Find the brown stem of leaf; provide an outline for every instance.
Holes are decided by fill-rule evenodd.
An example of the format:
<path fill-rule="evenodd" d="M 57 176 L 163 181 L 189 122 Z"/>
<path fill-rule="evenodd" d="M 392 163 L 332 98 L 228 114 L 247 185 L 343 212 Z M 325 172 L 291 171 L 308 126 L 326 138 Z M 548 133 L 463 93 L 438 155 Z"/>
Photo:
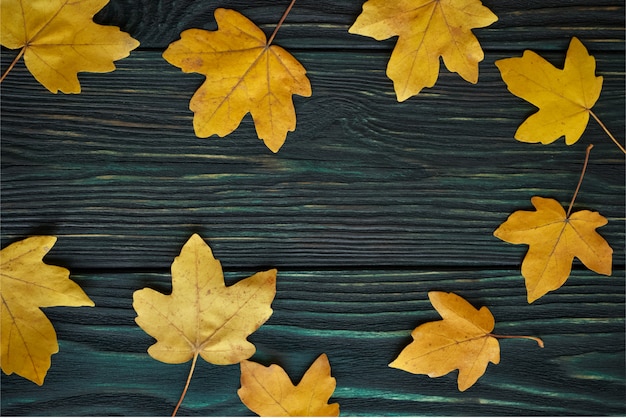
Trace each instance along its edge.
<path fill-rule="evenodd" d="M 23 47 L 18 54 L 11 63 L 7 69 L 2 75 L 0 78 L 0 84 L 5 79 L 8 74 L 14 67 L 24 54 L 26 50 L 26 47 Z"/>
<path fill-rule="evenodd" d="M 593 144 L 591 144 L 586 148 L 586 152 L 585 159 L 581 174 L 578 183 L 567 211 L 566 218 L 569 218 L 573 205 L 578 193 L 582 183 L 586 170 L 588 163 L 590 152 L 593 147 Z"/>
<path fill-rule="evenodd" d="M 620 149 L 622 152 L 626 154 L 626 150 L 610 132 L 607 128 L 594 113 L 589 108 L 589 113 L 596 121 L 610 138 Z"/>
<path fill-rule="evenodd" d="M 181 405 L 184 398 L 188 389 L 196 364 L 198 356 L 198 353 L 195 353 L 192 362 L 191 368 L 184 388 L 180 398 L 172 414 L 172 417 L 176 416 L 178 410 Z"/>
<path fill-rule="evenodd" d="M 544 345 L 543 340 L 537 337 L 529 336 L 512 335 L 508 335 L 488 334 L 492 337 L 500 339 L 529 339 L 534 341 L 538 344 L 540 348 L 544 348 Z"/>
<path fill-rule="evenodd" d="M 291 2 L 283 14 L 283 15 L 277 24 L 267 43 L 268 47 L 273 41 L 279 29 L 282 25 L 286 18 L 289 13 L 294 5 L 296 0 L 292 0 Z"/>

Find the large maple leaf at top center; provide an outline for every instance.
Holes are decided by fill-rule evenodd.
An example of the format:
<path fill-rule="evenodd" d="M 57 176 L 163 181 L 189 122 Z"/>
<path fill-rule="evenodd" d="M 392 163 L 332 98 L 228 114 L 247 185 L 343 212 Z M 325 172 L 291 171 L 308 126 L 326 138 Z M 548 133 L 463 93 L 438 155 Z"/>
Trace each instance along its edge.
<path fill-rule="evenodd" d="M 271 151 L 277 152 L 284 143 L 288 131 L 295 131 L 296 117 L 291 95 L 311 96 L 311 87 L 304 68 L 294 57 L 281 47 L 269 44 L 263 31 L 252 22 L 236 11 L 220 8 L 215 11 L 215 18 L 219 29 L 215 31 L 190 29 L 183 32 L 179 41 L 173 42 L 163 54 L 165 60 L 187 72 L 196 72 L 206 76 L 206 80 L 191 99 L 190 108 L 194 113 L 194 129 L 198 137 L 208 137 L 215 134 L 222 137 L 234 131 L 248 112 L 252 115 L 258 136 Z"/>
<path fill-rule="evenodd" d="M 393 82 L 398 101 L 403 101 L 418 93 L 425 87 L 433 87 L 438 77 L 440 56 L 448 69 L 471 83 L 476 83 L 478 79 L 478 63 L 483 60 L 484 54 L 478 41 L 471 29 L 485 27 L 497 21 L 497 17 L 478 0 L 402 0 L 391 2 L 387 0 L 369 0 L 363 6 L 363 11 L 348 32 L 372 37 L 378 40 L 383 40 L 395 36 L 399 37 L 388 64 L 387 75 Z"/>

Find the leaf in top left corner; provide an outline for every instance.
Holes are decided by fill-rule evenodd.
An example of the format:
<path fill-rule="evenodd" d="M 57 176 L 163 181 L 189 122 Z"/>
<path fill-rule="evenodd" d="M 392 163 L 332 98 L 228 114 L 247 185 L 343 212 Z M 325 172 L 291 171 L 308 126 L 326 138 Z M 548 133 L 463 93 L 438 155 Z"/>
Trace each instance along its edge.
<path fill-rule="evenodd" d="M 55 306 L 94 306 L 93 302 L 76 283 L 69 279 L 69 272 L 66 268 L 45 264 L 42 259 L 50 250 L 56 241 L 56 236 L 38 236 L 28 238 L 10 245 L 0 251 L 0 293 L 2 300 L 1 325 L 1 365 L 3 372 L 9 375 L 15 373 L 41 386 L 51 363 L 51 355 L 58 352 L 58 345 L 55 331 L 51 323 L 40 308 Z"/>
<path fill-rule="evenodd" d="M 117 27 L 100 25 L 93 22 L 92 17 L 107 4 L 109 0 L 83 0 L 79 1 L 59 0 L 2 0 L 0 7 L 2 20 L 1 35 L 1 44 L 10 49 L 22 48 L 20 54 L 24 56 L 25 65 L 34 77 L 51 92 L 80 93 L 81 89 L 77 76 L 78 72 L 112 72 L 115 68 L 113 61 L 127 57 L 131 51 L 139 46 L 139 42 Z"/>

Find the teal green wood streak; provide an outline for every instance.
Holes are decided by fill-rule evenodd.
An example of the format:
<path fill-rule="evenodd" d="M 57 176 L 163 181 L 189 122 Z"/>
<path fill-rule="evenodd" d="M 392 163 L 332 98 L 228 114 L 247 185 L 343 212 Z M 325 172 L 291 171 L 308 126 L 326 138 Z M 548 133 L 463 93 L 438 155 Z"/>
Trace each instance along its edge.
<path fill-rule="evenodd" d="M 258 347 L 254 359 L 264 364 L 279 363 L 296 382 L 320 352 L 327 352 L 338 385 L 333 400 L 341 403 L 343 415 L 533 415 L 624 414 L 624 368 L 624 270 L 616 271 L 615 277 L 602 277 L 588 271 L 577 271 L 562 288 L 527 306 L 523 281 L 516 270 L 459 270 L 333 270 L 302 272 L 278 271 L 278 291 L 270 320 L 249 338 Z M 154 341 L 134 324 L 135 311 L 131 308 L 133 291 L 146 286 L 168 293 L 170 286 L 170 274 L 115 273 L 107 274 L 78 274 L 72 275 L 97 305 L 92 308 L 46 308 L 60 338 L 60 352 L 52 357 L 53 365 L 42 388 L 15 376 L 2 376 L 2 415 L 89 414 L 161 415 L 170 413 L 182 389 L 190 364 L 170 365 L 153 360 L 145 351 Z M 410 331 L 419 324 L 440 318 L 428 301 L 427 292 L 432 289 L 457 292 L 477 307 L 488 305 L 496 320 L 495 333 L 537 335 L 545 341 L 544 350 L 528 340 L 501 340 L 502 363 L 490 366 L 475 386 L 460 394 L 456 388 L 455 373 L 435 379 L 390 368 L 388 364 L 411 339 Z M 200 361 L 182 413 L 206 415 L 250 415 L 235 394 L 239 384 L 239 366 L 215 366 Z M 226 271 L 226 282 L 232 283 L 252 272 Z"/>

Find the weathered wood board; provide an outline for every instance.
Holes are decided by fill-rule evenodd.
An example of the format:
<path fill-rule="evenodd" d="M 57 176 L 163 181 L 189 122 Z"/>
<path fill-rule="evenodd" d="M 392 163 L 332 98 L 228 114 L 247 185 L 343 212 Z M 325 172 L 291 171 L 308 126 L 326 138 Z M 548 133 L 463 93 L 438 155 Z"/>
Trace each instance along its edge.
<path fill-rule="evenodd" d="M 516 128 L 535 109 L 508 92 L 493 62 L 532 49 L 561 67 L 570 37 L 577 36 L 597 59 L 597 74 L 604 77 L 604 88 L 594 111 L 623 143 L 625 130 L 624 3 L 619 1 L 484 1 L 500 18 L 494 25 L 475 31 L 485 50 L 478 84 L 471 85 L 442 67 L 437 85 L 399 104 L 384 70 L 395 40 L 380 42 L 346 32 L 361 11 L 362 1 L 298 1 L 275 40 L 304 64 L 314 92 L 311 98 L 296 97 L 297 127 L 278 154 L 273 154 L 258 140 L 249 116 L 228 138 L 195 138 L 188 103 L 204 76 L 183 73 L 160 56 L 182 30 L 194 27 L 214 29 L 213 11 L 219 6 L 239 10 L 269 34 L 288 3 L 272 1 L 164 1 L 113 0 L 95 18 L 100 23 L 120 26 L 143 44 L 109 74 L 81 74 L 81 95 L 53 95 L 38 84 L 20 62 L 1 85 L 1 246 L 35 234 L 53 234 L 60 238 L 45 261 L 67 267 L 96 304 L 94 308 L 46 308 L 57 330 L 60 348 L 42 388 L 15 375 L 2 375 L 2 415 L 164 415 L 172 412 L 190 365 L 171 366 L 153 360 L 145 351 L 152 341 L 133 321 L 132 292 L 146 286 L 168 291 L 170 264 L 191 233 L 199 233 L 211 246 L 233 282 L 258 270 L 275 267 L 279 270 L 275 314 L 251 339 L 257 347 L 256 361 L 279 363 L 296 381 L 320 352 L 327 352 L 338 387 L 332 400 L 340 403 L 344 415 L 625 415 L 625 158 L 593 120 L 578 144 L 529 145 L 512 139 Z M 599 230 L 614 249 L 614 274 L 608 278 L 586 270 L 577 260 L 565 286 L 528 306 L 519 266 L 526 248 L 501 242 L 491 233 L 512 211 L 531 208 L 531 196 L 552 197 L 567 205 L 576 186 L 587 144 L 595 144 L 575 209 L 599 210 L 610 222 Z M 475 386 L 462 393 L 456 390 L 455 373 L 435 380 L 386 367 L 409 341 L 413 327 L 439 317 L 426 298 L 429 290 L 455 291 L 477 306 L 488 305 L 495 316 L 497 333 L 540 335 L 547 345 L 543 350 L 528 341 L 502 341 L 502 364 L 491 366 Z M 198 368 L 180 415 L 252 415 L 237 397 L 239 367 L 203 364 Z M 2 49 L 3 71 L 16 53 Z"/>

